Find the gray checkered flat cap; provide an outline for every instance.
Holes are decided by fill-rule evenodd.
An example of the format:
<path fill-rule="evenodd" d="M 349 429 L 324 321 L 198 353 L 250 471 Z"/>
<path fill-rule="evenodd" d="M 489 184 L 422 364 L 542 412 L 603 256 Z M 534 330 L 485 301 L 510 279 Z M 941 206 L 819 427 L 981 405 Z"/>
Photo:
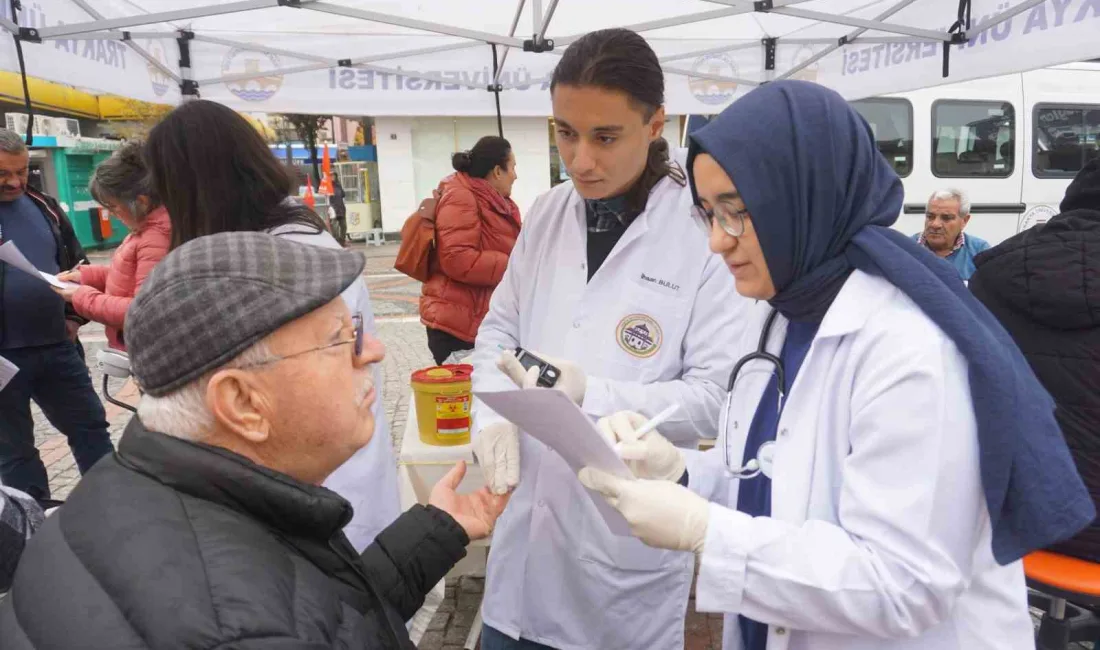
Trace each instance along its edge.
<path fill-rule="evenodd" d="M 280 327 L 334 300 L 359 277 L 366 262 L 360 253 L 293 242 L 260 232 L 229 232 L 194 239 L 170 253 L 154 269 L 131 304 L 126 317 L 124 334 L 134 376 L 142 390 L 154 397 L 163 396 L 220 367 Z"/>

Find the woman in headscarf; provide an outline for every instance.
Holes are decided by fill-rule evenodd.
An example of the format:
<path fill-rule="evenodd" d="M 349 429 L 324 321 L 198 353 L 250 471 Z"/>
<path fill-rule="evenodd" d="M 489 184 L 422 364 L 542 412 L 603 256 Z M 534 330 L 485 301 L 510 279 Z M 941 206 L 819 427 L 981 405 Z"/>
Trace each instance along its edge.
<path fill-rule="evenodd" d="M 754 90 L 692 136 L 688 165 L 699 211 L 711 223 L 710 248 L 726 260 L 740 294 L 758 300 L 745 328 L 744 359 L 731 374 L 729 399 L 715 450 L 694 456 L 679 452 L 656 432 L 638 436 L 639 416 L 616 414 L 600 427 L 623 443 L 622 455 L 642 480 L 629 481 L 586 468 L 580 478 L 621 511 L 639 538 L 656 547 L 695 551 L 700 557 L 697 609 L 726 613 L 725 647 L 749 650 L 908 649 L 1034 648 L 1021 557 L 1085 527 L 1095 514 L 1054 419 L 1052 402 L 1003 328 L 966 290 L 952 268 L 890 227 L 901 210 L 903 192 L 900 180 L 877 151 L 868 125 L 837 93 L 811 83 L 782 81 Z"/>

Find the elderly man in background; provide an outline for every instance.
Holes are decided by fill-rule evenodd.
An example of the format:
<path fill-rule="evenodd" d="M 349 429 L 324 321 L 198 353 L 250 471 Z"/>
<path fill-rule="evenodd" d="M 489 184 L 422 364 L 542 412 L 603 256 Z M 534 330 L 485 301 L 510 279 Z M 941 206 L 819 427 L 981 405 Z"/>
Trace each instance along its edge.
<path fill-rule="evenodd" d="M 989 243 L 977 237 L 964 234 L 964 230 L 970 219 L 970 202 L 965 192 L 959 189 L 950 188 L 934 192 L 927 203 L 925 226 L 923 232 L 913 236 L 916 241 L 953 265 L 963 281 L 968 281 L 975 270 L 974 258 L 981 252 L 989 248 Z"/>
<path fill-rule="evenodd" d="M 372 438 L 373 365 L 384 358 L 382 343 L 363 335 L 363 315 L 350 313 L 339 294 L 358 278 L 365 263 L 362 254 L 290 242 L 266 234 L 234 232 L 193 239 L 166 257 L 150 276 L 127 312 L 127 337 L 134 375 L 145 393 L 115 455 L 97 465 L 29 543 L 9 597 L 0 606 L 0 637 L 11 650 L 66 648 L 413 648 L 404 624 L 422 604 L 425 595 L 463 555 L 470 539 L 487 536 L 508 499 L 481 492 L 459 496 L 454 492 L 466 468 L 460 463 L 432 489 L 429 506 L 415 506 L 386 528 L 360 557 L 341 531 L 353 514 L 348 502 L 321 486 L 326 477 Z"/>

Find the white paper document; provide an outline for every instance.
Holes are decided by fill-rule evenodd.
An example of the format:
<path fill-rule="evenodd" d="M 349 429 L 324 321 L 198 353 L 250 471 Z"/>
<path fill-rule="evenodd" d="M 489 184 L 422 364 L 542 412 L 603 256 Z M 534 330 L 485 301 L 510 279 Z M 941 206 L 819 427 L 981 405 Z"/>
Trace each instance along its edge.
<path fill-rule="evenodd" d="M 58 288 L 78 288 L 80 285 L 70 282 L 63 282 L 57 279 L 55 275 L 38 270 L 33 264 L 28 261 L 13 241 L 9 241 L 0 246 L 0 261 L 5 262 L 18 269 L 51 285 Z"/>
<path fill-rule="evenodd" d="M 547 445 L 561 457 L 575 473 L 584 467 L 591 467 L 625 478 L 633 478 L 631 472 L 600 433 L 594 422 L 560 390 L 536 388 L 501 392 L 476 392 L 476 397 L 499 414 L 539 441 Z M 589 495 L 612 533 L 621 536 L 632 536 L 628 524 L 621 514 L 607 503 L 599 493 L 588 490 Z"/>
<path fill-rule="evenodd" d="M 3 390 L 6 386 L 14 377 L 18 373 L 19 369 L 16 365 L 3 357 L 0 357 L 0 390 Z"/>

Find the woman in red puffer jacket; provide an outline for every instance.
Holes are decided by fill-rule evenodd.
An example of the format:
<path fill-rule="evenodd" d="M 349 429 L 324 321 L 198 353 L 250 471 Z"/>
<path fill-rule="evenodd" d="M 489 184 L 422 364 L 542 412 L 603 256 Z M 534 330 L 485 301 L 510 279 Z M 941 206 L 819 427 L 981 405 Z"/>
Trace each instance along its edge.
<path fill-rule="evenodd" d="M 435 213 L 435 246 L 431 255 L 429 280 L 423 285 L 420 306 L 421 321 L 427 328 L 428 344 L 436 363 L 441 363 L 454 351 L 472 349 L 479 326 L 487 311 L 492 292 L 501 280 L 520 230 L 519 209 L 509 196 L 516 178 L 515 158 L 508 140 L 495 136 L 485 136 L 471 150 L 454 154 L 452 164 L 456 172 L 441 181 Z"/>
<path fill-rule="evenodd" d="M 120 149 L 96 169 L 89 186 L 93 198 L 121 220 L 131 231 L 115 252 L 109 265 L 85 266 L 59 275 L 59 279 L 80 284 L 76 289 L 54 289 L 71 303 L 81 316 L 104 324 L 109 347 L 125 351 L 124 320 L 130 303 L 153 268 L 167 253 L 172 235 L 168 214 L 150 189 L 139 143 L 129 143 Z"/>

